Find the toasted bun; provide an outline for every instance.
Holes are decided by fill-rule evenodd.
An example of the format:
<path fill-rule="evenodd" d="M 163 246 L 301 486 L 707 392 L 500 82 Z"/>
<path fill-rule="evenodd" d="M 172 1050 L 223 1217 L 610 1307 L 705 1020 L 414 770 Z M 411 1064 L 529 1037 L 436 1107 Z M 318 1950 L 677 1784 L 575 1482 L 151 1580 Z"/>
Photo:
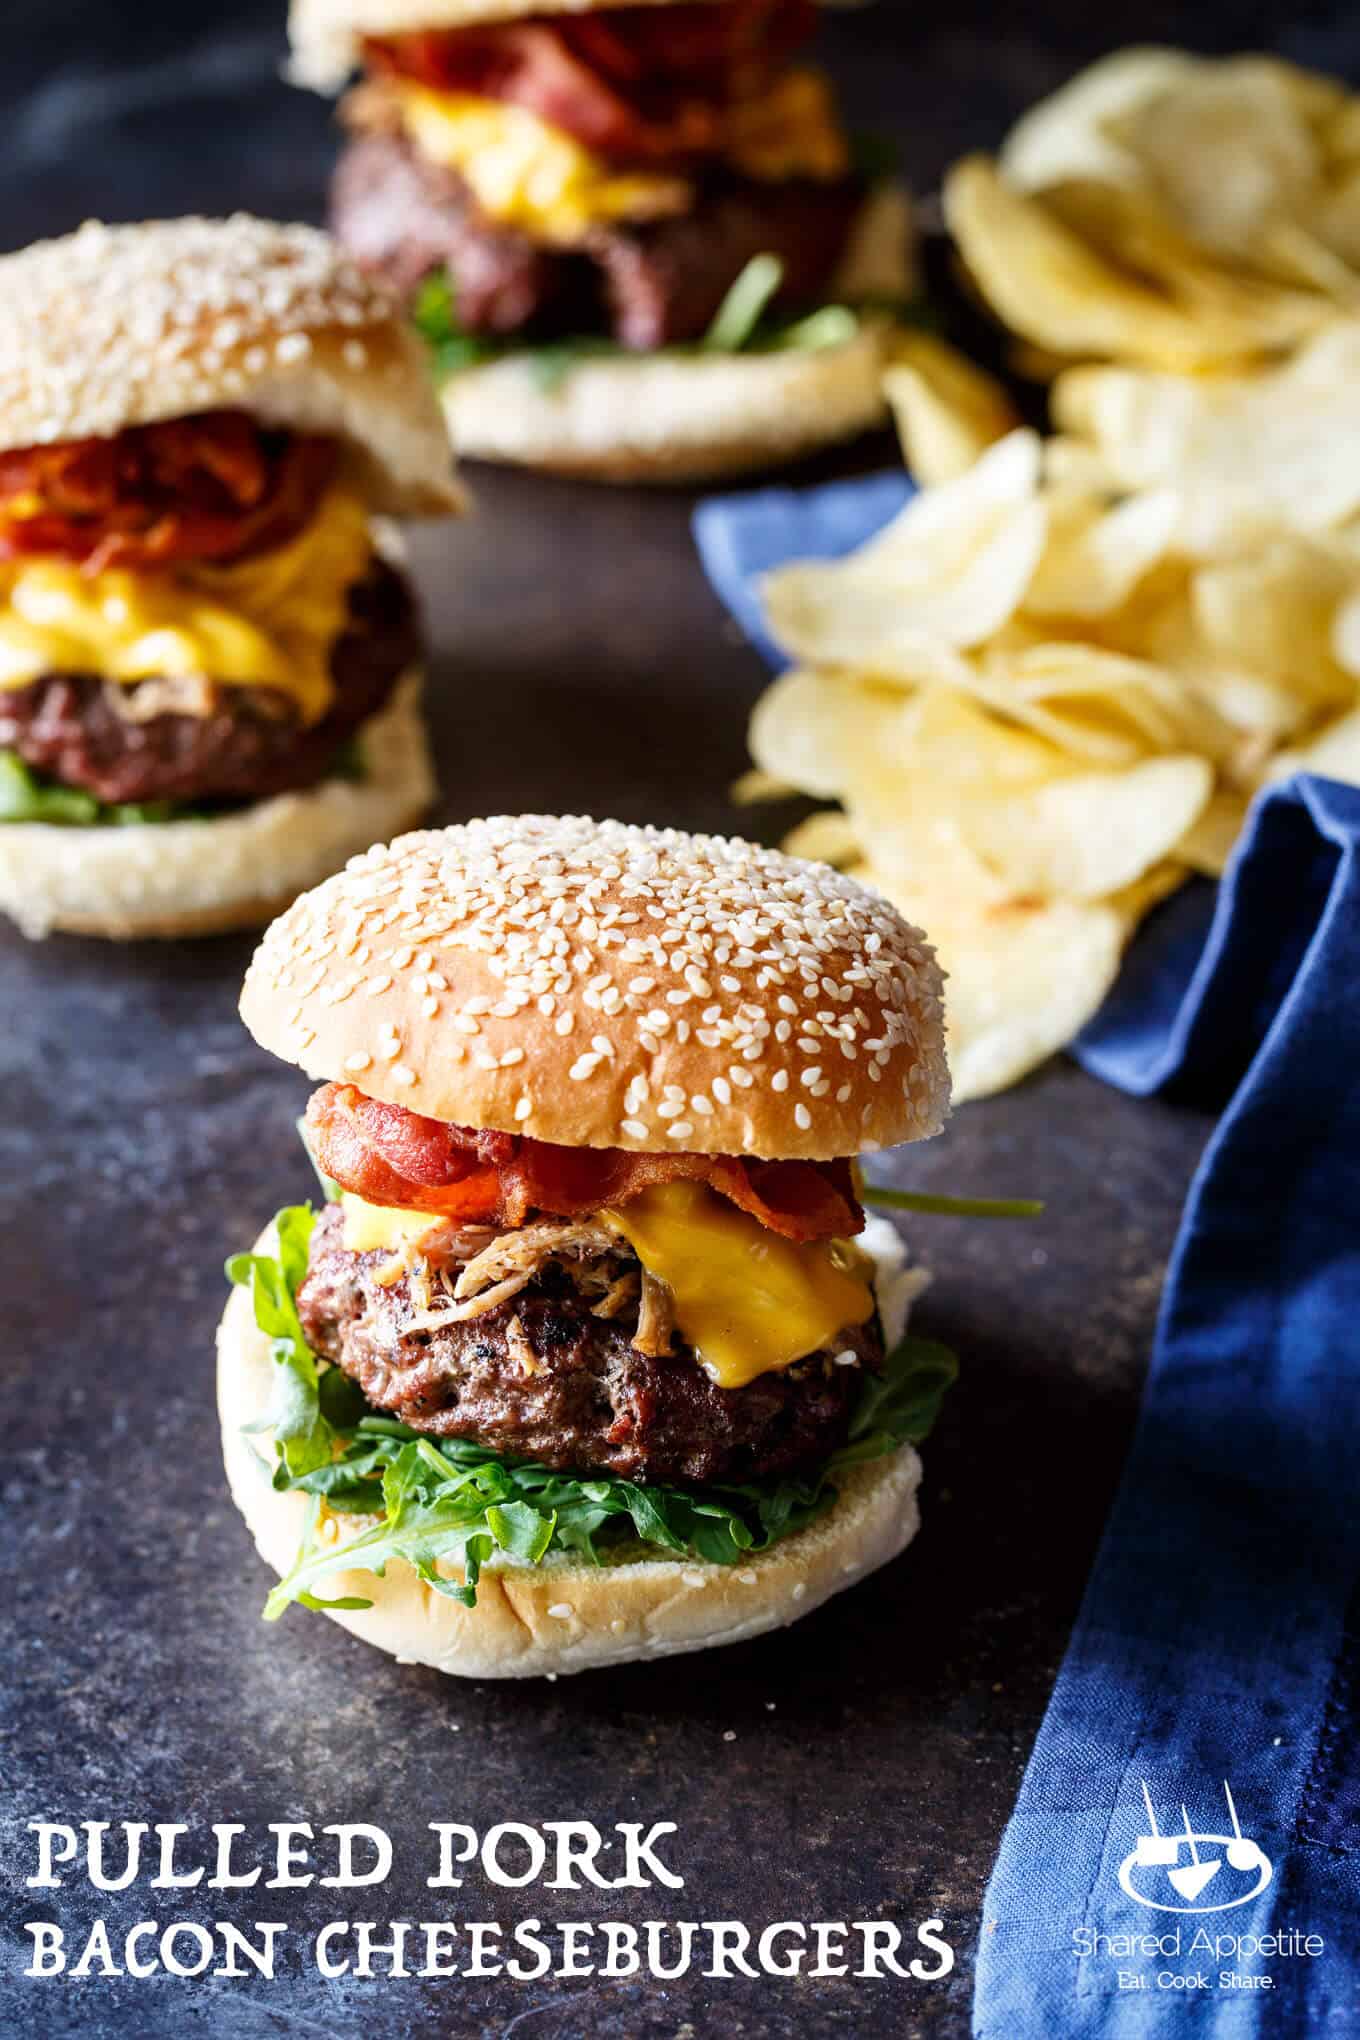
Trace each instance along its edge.
<path fill-rule="evenodd" d="M 367 1094 L 451 1123 L 516 1132 L 568 1146 L 831 1159 L 936 1133 L 949 1103 L 939 969 L 927 941 L 880 895 L 835 870 L 737 840 L 568 817 L 500 817 L 408 836 L 364 856 L 300 900 L 267 931 L 247 974 L 240 1011 L 259 1043 L 319 1079 L 354 1083 Z"/>
<path fill-rule="evenodd" d="M 436 791 L 419 704 L 420 677 L 413 672 L 402 682 L 390 704 L 361 731 L 367 777 L 358 783 L 333 779 L 309 791 L 278 796 L 217 819 L 103 828 L 0 823 L 0 908 L 34 938 L 56 930 L 124 939 L 189 936 L 260 926 L 362 847 L 409 826 L 430 807 Z"/>
<path fill-rule="evenodd" d="M 530 362 L 513 356 L 458 373 L 443 386 L 444 408 L 461 457 L 520 465 L 579 479 L 613 482 L 671 484 L 708 480 L 783 464 L 882 424 L 888 415 L 881 377 L 892 330 L 888 320 L 866 320 L 851 339 L 825 350 L 715 355 L 665 351 L 626 359 L 584 360 L 551 388 L 544 389 Z M 903 188 L 884 183 L 867 199 L 829 295 L 850 298 L 906 295 L 910 275 L 911 210 Z"/>
<path fill-rule="evenodd" d="M 468 1609 L 434 1592 L 401 1560 L 391 1561 L 383 1578 L 358 1570 L 331 1576 L 325 1595 L 369 1598 L 371 1609 L 327 1611 L 350 1632 L 405 1661 L 469 1677 L 507 1677 L 566 1672 L 739 1641 L 795 1621 L 901 1552 L 918 1528 L 919 1456 L 909 1447 L 842 1476 L 838 1501 L 820 1521 L 735 1568 L 689 1559 L 638 1557 L 596 1569 L 563 1556 L 531 1569 L 493 1563 L 482 1571 L 476 1608 Z M 269 1452 L 267 1437 L 244 1429 L 268 1422 L 276 1367 L 243 1289 L 230 1297 L 218 1334 L 218 1406 L 228 1484 L 262 1557 L 279 1575 L 288 1572 L 297 1552 L 306 1505 L 303 1494 L 275 1492 L 260 1462 Z M 342 1538 L 360 1534 L 371 1518 L 332 1518 Z M 273 1234 L 267 1230 L 258 1247 L 269 1251 Z"/>
<path fill-rule="evenodd" d="M 443 386 L 445 413 L 463 458 L 530 467 L 567 478 L 614 483 L 671 485 L 717 479 L 784 464 L 879 425 L 886 418 L 880 338 L 870 326 L 840 346 L 813 352 L 702 356 L 664 353 L 630 359 L 584 360 L 549 390 L 542 387 L 529 363 L 513 356 L 461 372 Z"/>
<path fill-rule="evenodd" d="M 339 88 L 358 64 L 362 37 L 392 36 L 420 30 L 445 30 L 545 14 L 591 12 L 618 5 L 665 4 L 665 0 L 290 0 L 289 31 L 292 55 L 288 73 L 295 83 L 325 92 Z"/>
<path fill-rule="evenodd" d="M 279 225 L 239 215 L 227 220 L 184 219 L 111 227 L 91 222 L 75 233 L 0 258 L 0 450 L 94 436 L 223 406 L 249 409 L 270 424 L 340 437 L 352 447 L 375 509 L 400 514 L 446 513 L 461 503 L 439 406 L 430 389 L 426 352 L 387 293 L 364 277 L 330 237 L 308 227 Z"/>

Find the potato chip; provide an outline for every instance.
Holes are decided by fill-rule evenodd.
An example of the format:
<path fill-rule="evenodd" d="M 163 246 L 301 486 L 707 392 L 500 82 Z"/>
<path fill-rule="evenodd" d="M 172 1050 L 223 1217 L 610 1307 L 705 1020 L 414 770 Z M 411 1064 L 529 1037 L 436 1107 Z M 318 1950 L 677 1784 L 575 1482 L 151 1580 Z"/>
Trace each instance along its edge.
<path fill-rule="evenodd" d="M 1029 342 L 1064 355 L 1137 360 L 1170 369 L 1191 370 L 1242 354 L 1241 333 L 1216 327 L 1179 308 L 1167 295 L 1118 265 L 1062 221 L 1039 199 L 1008 188 L 985 157 L 966 158 L 948 174 L 943 192 L 946 221 L 980 290 L 1006 325 Z"/>
<path fill-rule="evenodd" d="M 998 169 L 977 158 L 960 165 L 945 185 L 946 217 L 982 293 L 1021 342 L 1052 357 L 1107 359 L 1175 372 L 1242 366 L 1296 347 L 1339 318 L 1360 315 L 1360 116 L 1346 88 L 1272 57 L 1203 58 L 1170 49 L 1127 50 L 1102 60 L 1021 119 L 1003 147 Z"/>
<path fill-rule="evenodd" d="M 1066 1045 L 1095 1014 L 1114 982 L 1127 933 L 1126 915 L 1110 905 L 1020 899 L 998 903 L 913 890 L 870 865 L 856 874 L 881 890 L 913 921 L 928 928 L 946 974 L 945 1015 L 954 1102 L 960 1104 L 1006 1089 Z"/>
<path fill-rule="evenodd" d="M 883 385 L 893 411 L 908 467 L 919 484 L 933 485 L 952 480 L 966 472 L 989 446 L 1003 438 L 1022 422 L 1002 386 L 947 343 L 926 332 L 902 332 L 896 340 Z"/>
<path fill-rule="evenodd" d="M 1339 525 L 1360 510 L 1360 326 L 1360 321 L 1324 332 L 1286 365 L 1251 376 L 1191 378 L 1112 368 L 1085 368 L 1064 372 L 1052 390 L 1053 415 L 1061 430 L 1075 436 L 1047 454 L 1048 472 L 1094 484 L 1101 476 L 1114 489 L 1139 491 L 1173 488 L 1180 505 L 1173 538 L 1180 550 L 1204 557 L 1256 541 L 1280 523 L 1311 534 Z"/>
<path fill-rule="evenodd" d="M 1169 551 L 1181 511 L 1177 496 L 1170 488 L 1134 495 L 1112 507 L 1087 492 L 1059 491 L 1051 498 L 1047 544 L 1024 596 L 1024 608 L 1030 614 L 1084 618 L 1106 615 L 1126 603 L 1140 580 Z"/>
<path fill-rule="evenodd" d="M 1184 52 L 1160 47 L 1131 47 L 1098 60 L 1019 119 L 1001 153 L 1001 167 L 1008 181 L 1018 189 L 1033 191 L 1073 178 L 1094 178 L 1110 182 L 1137 181 L 1138 167 L 1108 130 L 1110 123 L 1167 87 L 1195 74 L 1200 60 Z"/>
<path fill-rule="evenodd" d="M 1209 877 L 1221 877 L 1245 822 L 1248 803 L 1244 793 L 1228 788 L 1216 790 L 1199 815 L 1176 847 L 1176 856 L 1194 871 Z"/>
<path fill-rule="evenodd" d="M 1311 772 L 1349 784 L 1360 785 L 1360 709 L 1353 709 L 1327 725 L 1303 747 L 1279 752 L 1270 762 L 1264 775 L 1266 783 L 1275 783 L 1301 771 Z"/>
<path fill-rule="evenodd" d="M 864 748 L 893 747 L 893 732 L 903 710 L 903 697 L 876 690 L 852 677 L 842 680 L 804 669 L 793 669 L 779 677 L 758 701 L 749 726 L 749 746 L 758 767 L 772 782 L 823 798 L 839 798 Z"/>
<path fill-rule="evenodd" d="M 1047 511 L 1038 499 L 1039 443 L 1035 433 L 1019 430 L 992 447 L 959 479 L 915 496 L 887 528 L 848 560 L 794 564 L 768 575 L 763 588 L 768 626 L 781 644 L 799 658 L 835 666 L 852 666 L 913 681 L 950 676 L 954 649 L 978 643 L 1000 626 L 1017 606 L 1043 552 Z"/>

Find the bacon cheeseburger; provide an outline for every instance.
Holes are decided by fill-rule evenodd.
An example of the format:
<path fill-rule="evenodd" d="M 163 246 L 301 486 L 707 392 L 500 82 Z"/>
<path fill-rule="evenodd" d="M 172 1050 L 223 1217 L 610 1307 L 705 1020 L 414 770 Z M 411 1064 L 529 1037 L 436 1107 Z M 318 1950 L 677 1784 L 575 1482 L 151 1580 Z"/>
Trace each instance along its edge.
<path fill-rule="evenodd" d="M 403 1659 L 480 1677 L 555 1672 L 745 1638 L 802 1615 L 900 1551 L 916 1528 L 917 1453 L 954 1365 L 942 1348 L 902 1337 L 907 1301 L 923 1281 L 884 1220 L 864 1218 L 852 1154 L 936 1133 L 948 1107 L 938 967 L 925 940 L 880 897 L 841 874 L 741 842 L 569 818 L 519 817 L 412 835 L 363 857 L 296 904 L 267 933 L 247 975 L 241 1012 L 258 1041 L 324 1081 L 308 1105 L 304 1138 L 333 1199 L 319 1216 L 295 1206 L 227 1271 L 238 1285 L 219 1331 L 219 1406 L 230 1487 L 263 1555 L 284 1577 L 266 1612 L 302 1600 Z"/>
<path fill-rule="evenodd" d="M 333 184 L 332 225 L 359 261 L 407 295 L 433 352 L 460 453 L 599 479 L 660 482 L 710 477 L 797 456 L 860 431 L 886 416 L 879 380 L 886 337 L 909 288 L 910 211 L 903 188 L 857 163 L 824 75 L 796 60 L 815 24 L 813 0 L 687 0 L 665 5 L 544 0 L 292 0 L 294 77 L 333 90 L 361 63 L 366 79 L 343 103 L 351 138 Z"/>
<path fill-rule="evenodd" d="M 35 935 L 54 927 L 112 936 L 181 935 L 260 922 L 359 849 L 418 818 L 434 792 L 418 702 L 421 635 L 411 590 L 370 523 L 370 512 L 445 513 L 458 506 L 448 442 L 419 347 L 388 297 L 321 233 L 239 217 L 85 228 L 0 261 L 0 908 Z"/>

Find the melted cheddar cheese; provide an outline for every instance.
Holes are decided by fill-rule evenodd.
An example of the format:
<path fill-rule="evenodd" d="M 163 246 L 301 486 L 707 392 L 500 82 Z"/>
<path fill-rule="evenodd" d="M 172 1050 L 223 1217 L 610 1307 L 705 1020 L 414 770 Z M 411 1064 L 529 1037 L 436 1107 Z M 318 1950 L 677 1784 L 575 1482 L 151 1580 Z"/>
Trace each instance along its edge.
<path fill-rule="evenodd" d="M 875 1310 L 871 1259 L 846 1240 L 800 1243 L 784 1239 L 701 1183 L 677 1182 L 653 1187 L 600 1217 L 624 1236 L 646 1268 L 669 1288 L 678 1332 L 714 1382 L 725 1389 L 741 1388 L 765 1372 L 781 1370 L 826 1346 L 840 1331 L 866 1321 Z M 431 1213 L 371 1205 L 347 1191 L 342 1196 L 345 1248 L 355 1252 L 405 1253 L 439 1220 Z"/>
<path fill-rule="evenodd" d="M 658 1185 L 603 1216 L 627 1238 L 641 1261 L 671 1292 L 677 1329 L 713 1381 L 725 1389 L 740 1388 L 767 1371 L 780 1370 L 827 1345 L 840 1331 L 868 1320 L 875 1307 L 868 1259 L 845 1241 L 798 1243 L 782 1238 L 702 1184 L 680 1182 Z"/>
<path fill-rule="evenodd" d="M 594 224 L 642 218 L 683 209 L 689 188 L 682 178 L 618 172 L 568 134 L 519 107 L 471 95 L 438 91 L 403 80 L 392 83 L 405 127 L 425 157 L 459 172 L 487 217 L 548 242 L 572 243 Z"/>
<path fill-rule="evenodd" d="M 366 508 L 357 493 L 336 485 L 324 497 L 313 519 L 287 544 L 236 564 L 182 563 L 156 571 L 108 570 L 88 576 L 74 563 L 43 555 L 0 565 L 0 689 L 24 688 L 47 672 L 93 674 L 124 685 L 155 677 L 177 680 L 202 676 L 221 684 L 270 686 L 294 701 L 303 722 L 319 721 L 334 698 L 329 654 L 348 617 L 347 590 L 368 570 L 372 549 Z"/>
<path fill-rule="evenodd" d="M 685 209 L 692 189 L 682 176 L 619 170 L 565 132 L 520 107 L 472 95 L 440 91 L 401 78 L 388 84 L 408 134 L 427 158 L 459 173 L 488 217 L 546 243 L 574 243 L 593 225 L 652 218 Z M 796 70 L 782 76 L 768 93 L 733 110 L 727 160 L 745 175 L 768 181 L 804 176 L 823 178 L 842 176 L 848 167 L 847 149 L 827 83 L 816 71 Z"/>
<path fill-rule="evenodd" d="M 400 1208 L 375 1206 L 349 1192 L 342 1192 L 340 1198 L 343 1216 L 343 1245 L 350 1252 L 363 1253 L 380 1250 L 395 1253 L 417 1242 L 440 1221 L 437 1214 Z"/>

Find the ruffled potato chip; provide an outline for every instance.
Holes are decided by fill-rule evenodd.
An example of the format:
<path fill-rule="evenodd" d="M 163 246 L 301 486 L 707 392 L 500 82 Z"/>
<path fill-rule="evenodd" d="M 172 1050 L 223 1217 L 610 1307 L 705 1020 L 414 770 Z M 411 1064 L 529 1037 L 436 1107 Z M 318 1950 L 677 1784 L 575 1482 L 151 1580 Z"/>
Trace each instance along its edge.
<path fill-rule="evenodd" d="M 1180 550 L 1205 559 L 1258 541 L 1281 524 L 1307 534 L 1327 532 L 1360 512 L 1360 327 L 1360 322 L 1335 327 L 1310 342 L 1291 362 L 1253 375 L 1191 378 L 1116 368 L 1081 368 L 1062 373 L 1051 392 L 1054 421 L 1069 438 L 1048 451 L 1048 471 L 1081 485 L 1127 491 L 1171 490 L 1179 507 L 1172 540 Z"/>
<path fill-rule="evenodd" d="M 1020 120 L 995 166 L 975 157 L 958 167 L 945 186 L 946 217 L 981 292 L 1020 341 L 1055 357 L 1105 359 L 1179 373 L 1242 365 L 1294 348 L 1339 318 L 1354 318 L 1360 305 L 1360 122 L 1354 98 L 1341 85 L 1271 57 L 1207 58 L 1156 48 L 1127 50 L 1100 61 Z"/>
<path fill-rule="evenodd" d="M 989 447 L 1015 429 L 1021 421 L 1003 387 L 947 343 L 929 333 L 903 331 L 896 339 L 883 385 L 893 412 L 907 465 L 915 480 L 924 486 L 951 481 L 965 473 Z"/>
<path fill-rule="evenodd" d="M 778 641 L 798 659 L 833 666 L 851 666 L 912 681 L 949 676 L 952 651 L 982 642 L 1013 613 L 1044 550 L 1047 512 L 1038 498 L 1039 442 L 1035 433 L 1018 430 L 991 448 L 959 479 L 915 496 L 887 528 L 847 560 L 785 566 L 766 577 L 763 588 L 768 626 Z"/>

